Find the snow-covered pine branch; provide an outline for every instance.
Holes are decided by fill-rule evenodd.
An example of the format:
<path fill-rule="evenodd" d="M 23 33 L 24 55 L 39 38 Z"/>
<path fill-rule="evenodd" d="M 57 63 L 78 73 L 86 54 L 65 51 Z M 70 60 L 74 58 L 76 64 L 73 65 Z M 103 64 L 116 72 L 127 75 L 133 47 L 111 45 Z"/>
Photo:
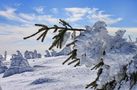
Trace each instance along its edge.
<path fill-rule="evenodd" d="M 73 39 L 72 43 L 67 46 L 71 46 L 71 45 L 75 46 L 75 42 L 74 44 L 76 36 L 76 31 L 85 31 L 85 29 L 82 29 L 72 28 L 72 26 L 65 21 L 61 19 L 58 20 L 61 22 L 59 22 L 62 26 L 62 27 L 55 25 L 52 27 L 48 27 L 47 25 L 39 24 L 35 24 L 35 26 L 37 26 L 41 27 L 37 32 L 29 36 L 23 38 L 26 39 L 30 38 L 38 34 L 39 33 L 44 32 L 36 39 L 39 40 L 41 39 L 42 43 L 43 42 L 49 30 L 54 30 L 53 33 L 56 33 L 58 30 L 58 32 L 55 36 L 54 35 L 52 39 L 53 39 L 52 45 L 49 47 L 49 50 L 52 50 L 54 47 L 59 48 L 61 49 L 66 43 L 70 36 L 74 37 L 73 38 Z M 76 49 L 73 49 L 71 53 L 70 51 L 70 57 L 65 61 L 62 63 L 64 64 L 71 59 L 73 59 L 75 60 L 69 63 L 70 64 L 71 64 L 77 61 L 78 61 L 76 65 L 75 66 L 79 65 L 79 63 L 80 63 L 78 58 L 76 58 L 76 52 L 77 54 Z M 72 32 L 70 35 L 70 31 Z"/>
<path fill-rule="evenodd" d="M 69 58 L 65 61 L 63 63 L 64 65 L 67 61 L 70 64 L 74 62 L 74 63 L 77 62 L 76 65 L 84 65 L 92 70 L 94 69 L 98 71 L 96 79 L 85 87 L 87 88 L 91 87 L 95 90 L 134 90 L 134 88 L 137 88 L 136 84 L 137 80 L 137 46 L 133 43 L 128 42 L 123 36 L 126 31 L 124 30 L 118 30 L 115 34 L 115 36 L 113 36 L 109 35 L 107 30 L 105 22 L 101 21 L 97 21 L 93 26 L 86 26 L 86 30 L 80 29 L 78 30 L 83 31 L 79 35 L 75 37 L 75 40 L 71 43 L 67 45 L 74 45 L 74 47 L 71 53 L 70 54 Z M 52 39 L 56 39 L 55 40 L 52 47 L 56 46 L 61 48 L 61 47 L 65 33 L 67 32 L 67 30 L 73 29 L 69 24 L 63 21 L 61 21 L 62 25 L 64 26 L 63 30 L 59 31 L 59 33 Z M 58 29 L 54 27 L 55 31 L 59 30 Z M 36 31 L 36 34 L 30 35 L 33 36 L 37 34 L 38 33 Z M 69 62 L 69 61 L 70 59 L 74 59 L 73 60 Z M 40 37 L 42 37 L 43 33 Z"/>

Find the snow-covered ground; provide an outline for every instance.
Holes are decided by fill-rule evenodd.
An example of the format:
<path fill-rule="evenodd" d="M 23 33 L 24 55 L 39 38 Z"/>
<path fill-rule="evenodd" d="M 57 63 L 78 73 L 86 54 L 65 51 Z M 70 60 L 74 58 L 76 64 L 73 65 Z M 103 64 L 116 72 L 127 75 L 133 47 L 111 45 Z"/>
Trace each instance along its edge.
<path fill-rule="evenodd" d="M 88 84 L 93 81 L 96 77 L 96 75 L 95 71 L 92 71 L 84 66 L 73 67 L 73 65 L 62 65 L 62 63 L 66 58 L 66 56 L 57 56 L 59 57 L 54 57 L 38 59 L 32 59 L 28 60 L 30 64 L 34 69 L 34 71 L 22 73 L 20 74 L 16 74 L 8 77 L 2 78 L 3 74 L 0 74 L 0 85 L 2 89 L 3 90 L 92 90 L 89 88 L 90 89 L 85 89 L 86 84 Z M 7 62 L 7 64 L 11 64 L 9 63 Z"/>

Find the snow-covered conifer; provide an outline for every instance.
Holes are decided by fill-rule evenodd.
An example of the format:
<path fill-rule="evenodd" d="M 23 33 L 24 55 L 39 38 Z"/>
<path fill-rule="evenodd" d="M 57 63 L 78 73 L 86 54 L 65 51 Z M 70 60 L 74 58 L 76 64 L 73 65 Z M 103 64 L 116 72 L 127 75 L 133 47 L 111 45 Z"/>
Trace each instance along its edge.
<path fill-rule="evenodd" d="M 70 51 L 71 53 L 71 48 L 69 46 L 67 47 L 68 46 L 64 47 L 61 51 L 57 53 L 59 57 L 59 55 L 68 55 L 69 53 Z"/>
<path fill-rule="evenodd" d="M 51 57 L 51 55 L 49 51 L 47 50 L 45 50 L 45 53 L 47 53 L 43 56 L 47 57 Z"/>
<path fill-rule="evenodd" d="M 18 52 L 17 56 L 16 54 L 13 54 L 11 60 L 11 64 L 8 70 L 6 70 L 3 77 L 11 76 L 11 75 L 24 72 L 28 71 L 32 71 L 32 69 L 27 60 L 28 59 L 24 59 Z"/>
<path fill-rule="evenodd" d="M 31 59 L 31 56 L 28 50 L 27 49 L 24 53 L 24 57 L 27 59 Z"/>
<path fill-rule="evenodd" d="M 3 58 L 1 54 L 0 57 L 0 74 L 5 72 L 7 70 L 7 66 L 5 66 L 3 62 Z"/>

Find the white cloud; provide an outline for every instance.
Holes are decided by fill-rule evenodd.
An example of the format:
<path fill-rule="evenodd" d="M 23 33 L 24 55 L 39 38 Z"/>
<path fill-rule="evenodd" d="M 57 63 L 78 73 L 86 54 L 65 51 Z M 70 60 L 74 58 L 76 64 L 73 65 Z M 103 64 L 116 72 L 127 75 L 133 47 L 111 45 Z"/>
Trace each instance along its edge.
<path fill-rule="evenodd" d="M 112 18 L 112 15 L 107 14 L 103 11 L 98 11 L 100 10 L 94 8 L 90 10 L 92 11 L 89 12 L 88 18 L 94 20 L 98 21 L 99 20 L 104 21 L 108 24 L 113 24 L 118 22 L 122 20 L 122 18 Z"/>
<path fill-rule="evenodd" d="M 7 19 L 16 21 L 21 22 L 22 22 L 26 23 L 27 21 L 19 17 L 17 13 L 16 14 L 16 9 L 14 8 L 9 7 L 4 10 L 1 10 L 0 12 L 0 16 L 5 17 Z"/>
<path fill-rule="evenodd" d="M 82 19 L 87 13 L 90 9 L 91 8 L 65 8 L 65 10 L 68 14 L 69 16 L 66 20 L 71 22 L 75 22 Z"/>
<path fill-rule="evenodd" d="M 38 23 L 44 23 L 53 24 L 57 23 L 58 19 L 59 18 L 52 17 L 52 15 L 50 15 L 44 14 L 44 15 L 33 13 L 28 13 L 30 14 L 26 13 L 17 13 L 15 8 L 6 8 L 5 10 L 1 10 L 0 12 L 0 16 L 3 17 L 7 18 L 6 19 L 18 22 L 22 23 L 24 25 Z M 39 10 L 42 11 L 44 10 Z"/>
<path fill-rule="evenodd" d="M 48 40 L 49 39 L 44 39 L 46 40 L 45 42 L 47 43 L 41 43 L 40 41 L 36 41 L 36 39 L 38 35 L 35 37 L 29 38 L 31 39 L 23 40 L 23 37 L 30 35 L 34 33 L 38 30 L 38 27 L 32 26 L 26 26 L 20 27 L 22 26 L 16 26 L 4 24 L 0 24 L 0 44 L 1 42 L 0 47 L 1 45 L 0 49 L 0 53 L 2 53 L 6 50 L 9 52 L 7 53 L 12 53 L 16 51 L 16 50 L 20 50 L 25 51 L 26 49 L 31 50 L 38 49 L 36 50 L 43 51 L 49 48 L 49 44 L 50 44 Z M 51 38 L 51 34 L 50 33 L 47 37 L 47 38 Z M 3 32 L 6 34 L 1 34 Z"/>
<path fill-rule="evenodd" d="M 112 18 L 112 15 L 107 14 L 100 10 L 96 8 L 65 8 L 65 13 L 67 13 L 68 18 L 63 18 L 69 22 L 76 22 L 80 20 L 85 20 L 90 22 L 94 22 L 99 20 L 104 21 L 108 24 L 113 24 L 118 22 L 122 20 L 122 18 Z M 58 18 L 53 17 L 52 15 L 44 14 L 28 13 L 30 14 L 26 13 L 17 13 L 15 8 L 6 8 L 5 10 L 1 10 L 0 12 L 0 16 L 7 18 L 7 19 L 19 22 L 26 24 L 42 23 L 47 23 L 54 24 L 58 22 Z M 42 13 L 44 9 L 43 7 L 39 7 L 35 10 L 40 13 L 40 12 Z M 52 11 L 54 14 L 58 12 L 58 9 L 56 8 L 52 8 Z"/>
<path fill-rule="evenodd" d="M 37 15 L 39 16 L 35 16 L 36 20 L 36 22 L 44 23 L 51 24 L 56 24 L 58 22 L 58 18 L 55 18 L 50 15 Z"/>
<path fill-rule="evenodd" d="M 34 16 L 36 15 L 32 14 L 19 13 L 19 17 L 25 20 L 30 21 L 34 20 L 35 19 Z"/>
<path fill-rule="evenodd" d="M 128 41 L 129 39 L 128 35 L 129 36 L 130 36 L 133 41 L 135 41 L 137 37 L 137 27 L 107 27 L 108 30 L 110 34 L 114 35 L 117 30 L 126 30 L 126 32 L 124 36 L 126 38 L 127 38 Z"/>
<path fill-rule="evenodd" d="M 118 22 L 122 20 L 122 18 L 112 18 L 112 15 L 110 15 L 103 12 L 105 11 L 102 11 L 96 8 L 65 8 L 65 10 L 67 13 L 69 17 L 65 20 L 72 22 L 74 22 L 84 19 L 82 20 L 87 19 L 90 21 L 98 21 L 99 20 L 104 21 L 108 24 L 113 24 Z"/>
<path fill-rule="evenodd" d="M 29 22 L 25 24 L 29 24 L 40 23 L 42 23 L 45 24 L 43 23 L 50 24 L 54 24 L 58 23 L 58 18 L 55 18 L 50 15 L 39 15 L 33 14 L 29 14 L 21 13 L 23 14 L 19 14 L 20 18 L 21 18 L 28 21 Z"/>
<path fill-rule="evenodd" d="M 0 37 L 1 37 L 0 39 L 1 43 L 0 52 L 5 52 L 3 51 L 7 50 L 11 52 L 15 52 L 17 49 L 21 50 L 32 49 L 30 50 L 35 49 L 39 49 L 41 51 L 45 51 L 43 50 L 48 49 L 50 42 L 48 41 L 52 38 L 52 34 L 48 34 L 46 41 L 46 43 L 41 43 L 36 41 L 37 36 L 24 41 L 23 38 L 24 37 L 30 35 L 34 33 L 38 30 L 39 27 L 36 27 L 31 24 L 39 23 L 48 24 L 53 24 L 58 23 L 58 18 L 56 18 L 51 15 L 46 15 L 48 14 L 43 15 L 34 13 L 24 13 L 16 12 L 16 9 L 14 8 L 7 8 L 4 10 L 0 10 L 0 15 L 1 17 L 5 17 L 7 19 L 12 21 L 10 22 L 18 21 L 16 22 L 20 22 L 23 24 L 21 25 L 16 25 L 18 26 L 7 24 L 0 24 Z M 33 44 L 33 48 L 32 46 Z"/>
<path fill-rule="evenodd" d="M 38 6 L 40 7 L 36 7 L 35 10 L 37 13 L 42 14 L 44 13 L 44 7 L 42 6 Z"/>
<path fill-rule="evenodd" d="M 51 11 L 53 14 L 57 14 L 59 12 L 57 8 L 52 8 Z"/>
<path fill-rule="evenodd" d="M 127 32 L 136 33 L 137 35 L 137 27 L 108 27 L 107 27 L 109 31 L 110 29 L 110 32 L 116 32 L 118 30 L 126 30 Z"/>
<path fill-rule="evenodd" d="M 6 10 L 0 11 L 0 16 L 4 16 L 3 17 L 13 20 L 11 19 L 16 19 L 16 14 L 15 13 L 16 9 L 12 8 L 6 8 Z"/>

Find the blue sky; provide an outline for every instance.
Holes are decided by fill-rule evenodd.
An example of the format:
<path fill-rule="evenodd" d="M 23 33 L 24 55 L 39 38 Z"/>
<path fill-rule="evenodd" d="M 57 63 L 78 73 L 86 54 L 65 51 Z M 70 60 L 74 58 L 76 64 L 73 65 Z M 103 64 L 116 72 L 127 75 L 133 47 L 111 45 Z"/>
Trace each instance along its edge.
<path fill-rule="evenodd" d="M 59 18 L 64 18 L 68 16 L 63 12 L 66 12 L 62 10 L 65 8 L 75 8 L 73 7 L 80 8 L 92 8 L 90 9 L 96 8 L 100 10 L 98 11 L 103 11 L 102 15 L 103 14 L 107 14 L 112 16 L 109 17 L 113 19 L 121 18 L 123 20 L 119 20 L 119 22 L 113 24 L 110 26 L 125 27 L 136 27 L 137 23 L 136 17 L 137 19 L 137 11 L 136 13 L 137 4 L 136 6 L 137 0 L 100 0 L 102 1 L 98 0 L 64 0 L 28 0 L 1 0 L 0 6 L 0 10 L 4 10 L 6 8 L 14 8 L 16 9 L 16 13 L 23 13 L 28 14 L 35 13 L 37 15 L 41 14 L 39 13 L 38 13 L 34 10 L 39 7 L 43 8 L 43 14 L 49 14 L 54 16 L 52 17 Z M 10 22 L 5 18 L 1 16 L 0 17 L 0 22 L 3 23 L 9 23 L 16 24 L 16 22 L 10 21 Z M 59 13 L 57 14 L 53 14 L 51 11 L 53 8 L 58 10 Z M 81 22 L 85 23 L 84 22 L 84 18 L 83 21 L 81 19 Z M 86 24 L 89 23 L 88 21 Z M 78 22 L 80 23 L 80 21 Z"/>
<path fill-rule="evenodd" d="M 34 25 L 35 23 L 39 23 L 51 25 L 56 24 L 58 23 L 58 19 L 63 19 L 69 22 L 72 26 L 77 27 L 83 27 L 86 25 L 94 25 L 92 24 L 99 20 L 105 21 L 108 25 L 109 28 L 113 29 L 113 31 L 114 31 L 120 28 L 128 30 L 128 31 L 132 36 L 130 37 L 135 37 L 135 36 L 137 32 L 137 10 L 136 12 L 137 4 L 137 0 L 1 0 L 0 5 L 0 41 L 1 41 L 0 45 L 1 45 L 0 49 L 3 53 L 4 50 L 8 50 L 15 51 L 16 48 L 21 49 L 31 49 L 29 48 L 36 49 L 34 48 L 44 49 L 48 47 L 49 45 L 51 35 L 47 36 L 48 40 L 46 42 L 42 43 L 35 41 L 35 38 L 30 39 L 25 41 L 21 39 L 23 38 L 23 37 L 35 32 L 37 29 Z"/>

